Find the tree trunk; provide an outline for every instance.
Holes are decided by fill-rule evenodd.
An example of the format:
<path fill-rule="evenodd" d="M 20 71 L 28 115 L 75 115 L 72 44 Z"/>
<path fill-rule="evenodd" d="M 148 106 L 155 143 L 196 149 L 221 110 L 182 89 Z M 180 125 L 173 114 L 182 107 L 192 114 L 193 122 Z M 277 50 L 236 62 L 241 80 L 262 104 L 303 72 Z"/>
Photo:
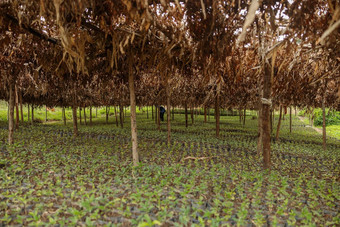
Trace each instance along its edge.
<path fill-rule="evenodd" d="M 205 105 L 204 107 L 204 123 L 208 122 L 207 121 L 207 109 Z"/>
<path fill-rule="evenodd" d="M 123 118 L 123 107 L 120 103 L 119 108 L 120 122 L 121 128 L 123 128 L 124 119 Z"/>
<path fill-rule="evenodd" d="M 118 127 L 118 118 L 117 113 L 116 106 L 114 106 L 115 119 L 116 123 L 116 127 Z"/>
<path fill-rule="evenodd" d="M 16 123 L 15 127 L 17 131 L 19 128 L 19 114 L 18 99 L 18 94 L 16 86 L 15 87 L 15 100 L 16 116 Z"/>
<path fill-rule="evenodd" d="M 98 110 L 97 112 L 98 108 L 96 106 L 96 117 L 97 119 L 97 114 Z"/>
<path fill-rule="evenodd" d="M 139 157 L 137 148 L 138 144 L 137 137 L 137 132 L 136 113 L 136 100 L 135 95 L 134 80 L 134 76 L 131 71 L 130 73 L 129 71 L 129 86 L 130 96 L 131 116 L 131 131 L 132 147 L 133 165 L 136 166 L 138 165 L 139 161 Z"/>
<path fill-rule="evenodd" d="M 295 106 L 295 116 L 297 116 L 297 106 Z"/>
<path fill-rule="evenodd" d="M 264 164 L 264 168 L 270 168 L 271 164 L 271 154 L 270 133 L 270 120 L 271 92 L 271 69 L 268 63 L 265 62 L 263 78 L 263 90 L 262 111 L 262 140 L 263 152 Z"/>
<path fill-rule="evenodd" d="M 289 111 L 290 119 L 290 133 L 292 133 L 292 109 L 291 105 L 289 109 L 290 113 Z"/>
<path fill-rule="evenodd" d="M 87 124 L 86 111 L 86 107 L 85 105 L 83 109 L 84 115 L 84 122 L 86 126 Z"/>
<path fill-rule="evenodd" d="M 275 139 L 276 138 L 275 140 L 278 142 L 280 128 L 281 124 L 282 114 L 282 105 L 280 105 L 280 112 L 277 128 L 276 135 Z"/>
<path fill-rule="evenodd" d="M 323 133 L 323 149 L 326 150 L 326 118 L 325 120 L 326 114 L 325 107 L 326 97 L 325 92 L 326 94 L 326 87 L 323 95 L 322 106 L 323 122 L 323 131 L 322 129 Z"/>
<path fill-rule="evenodd" d="M 217 92 L 215 102 L 215 111 L 216 127 L 216 135 L 217 139 L 219 137 L 220 129 L 220 101 L 219 92 Z"/>
<path fill-rule="evenodd" d="M 20 106 L 21 120 L 22 124 L 24 122 L 23 111 L 22 99 L 22 95 L 20 91 L 19 101 L 20 99 Z"/>
<path fill-rule="evenodd" d="M 187 101 L 185 101 L 185 117 L 186 129 L 188 126 L 188 116 L 187 105 Z"/>
<path fill-rule="evenodd" d="M 75 104 L 74 103 L 72 107 L 73 123 L 73 136 L 76 137 L 78 136 L 78 132 L 77 117 L 77 108 Z M 79 113 L 81 113 L 80 111 Z"/>
<path fill-rule="evenodd" d="M 9 126 L 8 141 L 9 144 L 13 144 L 14 140 L 13 141 L 14 125 L 14 115 L 15 97 L 15 90 L 14 85 L 12 81 L 10 81 L 9 88 L 9 111 L 8 122 Z"/>

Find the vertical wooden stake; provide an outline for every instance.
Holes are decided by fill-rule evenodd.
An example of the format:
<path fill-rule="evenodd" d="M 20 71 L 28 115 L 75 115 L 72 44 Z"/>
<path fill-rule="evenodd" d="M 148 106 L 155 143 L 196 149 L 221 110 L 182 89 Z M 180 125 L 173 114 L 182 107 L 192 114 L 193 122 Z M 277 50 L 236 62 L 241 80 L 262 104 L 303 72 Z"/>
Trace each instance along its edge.
<path fill-rule="evenodd" d="M 77 107 L 74 103 L 72 107 L 73 123 L 73 136 L 76 137 L 78 136 L 78 132 L 77 117 Z"/>
<path fill-rule="evenodd" d="M 14 83 L 15 82 L 11 81 L 9 83 L 9 103 L 8 101 L 9 109 L 8 123 L 9 125 L 8 142 L 9 144 L 13 144 L 14 140 L 13 138 L 14 130 L 14 115 L 15 97 L 15 90 Z"/>
<path fill-rule="evenodd" d="M 118 117 L 116 107 L 115 105 L 114 107 L 115 119 L 116 123 L 116 127 L 118 127 Z"/>
<path fill-rule="evenodd" d="M 323 122 L 323 149 L 325 150 L 327 149 L 326 144 L 326 121 L 325 117 L 326 115 L 325 111 L 326 113 L 325 109 L 326 95 L 326 84 L 325 86 L 322 102 L 322 106 Z"/>
<path fill-rule="evenodd" d="M 89 109 L 90 111 L 90 125 L 92 125 L 92 106 L 88 107 L 91 109 Z"/>
<path fill-rule="evenodd" d="M 186 129 L 188 126 L 188 116 L 187 103 L 187 99 L 185 102 L 185 119 Z"/>
<path fill-rule="evenodd" d="M 21 119 L 22 124 L 24 122 L 23 111 L 22 99 L 22 95 L 20 91 L 19 99 L 20 101 L 20 105 Z"/>
<path fill-rule="evenodd" d="M 289 111 L 290 109 L 290 114 L 289 112 L 290 118 L 290 133 L 292 133 L 292 108 L 290 105 Z"/>
<path fill-rule="evenodd" d="M 18 99 L 18 93 L 16 85 L 15 88 L 15 106 L 16 110 L 15 108 L 16 114 L 16 122 L 15 129 L 18 130 L 19 128 L 19 114 Z"/>
<path fill-rule="evenodd" d="M 86 107 L 85 105 L 83 109 L 84 115 L 83 113 L 84 117 L 84 121 L 85 125 L 87 125 L 86 114 Z"/>
<path fill-rule="evenodd" d="M 27 120 L 29 124 L 30 122 L 30 106 L 28 102 L 27 107 L 27 112 L 28 120 Z"/>
<path fill-rule="evenodd" d="M 219 137 L 220 129 L 220 104 L 219 89 L 218 90 L 216 95 L 215 104 L 215 111 L 216 127 L 216 135 L 217 139 Z"/>
<path fill-rule="evenodd" d="M 263 84 L 263 90 L 262 111 L 262 143 L 263 149 L 264 167 L 265 169 L 269 169 L 271 165 L 271 154 L 270 133 L 270 122 L 271 94 L 271 70 L 270 65 L 266 62 L 264 62 L 265 67 L 264 65 Z"/>
<path fill-rule="evenodd" d="M 138 165 L 139 161 L 139 157 L 137 148 L 138 146 L 137 135 L 137 131 L 136 112 L 136 100 L 135 95 L 134 80 L 134 76 L 132 72 L 130 71 L 132 70 L 130 66 L 129 79 L 129 86 L 130 96 L 131 116 L 131 133 L 132 147 L 133 165 L 136 166 Z"/>

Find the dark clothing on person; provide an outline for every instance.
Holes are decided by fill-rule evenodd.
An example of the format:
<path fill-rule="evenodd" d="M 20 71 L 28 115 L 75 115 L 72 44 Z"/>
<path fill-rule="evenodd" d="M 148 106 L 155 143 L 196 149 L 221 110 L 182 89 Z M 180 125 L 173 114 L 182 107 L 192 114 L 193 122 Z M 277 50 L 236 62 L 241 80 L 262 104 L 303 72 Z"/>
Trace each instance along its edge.
<path fill-rule="evenodd" d="M 164 114 L 166 111 L 164 107 L 160 106 L 160 117 L 161 121 L 164 121 Z"/>

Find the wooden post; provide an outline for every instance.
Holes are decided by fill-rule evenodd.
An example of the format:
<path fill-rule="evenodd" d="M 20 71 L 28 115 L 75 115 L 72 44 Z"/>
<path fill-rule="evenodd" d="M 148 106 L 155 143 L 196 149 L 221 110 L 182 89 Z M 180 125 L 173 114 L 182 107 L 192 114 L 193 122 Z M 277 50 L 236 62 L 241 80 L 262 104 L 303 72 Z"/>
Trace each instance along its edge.
<path fill-rule="evenodd" d="M 263 149 L 262 142 L 262 112 L 261 114 L 262 103 L 260 102 L 258 113 L 258 133 L 257 150 L 257 155 L 259 155 L 263 152 L 262 149 Z"/>
<path fill-rule="evenodd" d="M 108 123 L 109 113 L 109 112 L 107 105 L 105 110 L 106 116 L 106 125 Z"/>
<path fill-rule="evenodd" d="M 154 117 L 153 105 L 151 105 L 152 109 L 151 113 L 152 111 L 152 119 L 153 121 Z"/>
<path fill-rule="evenodd" d="M 92 106 L 89 107 L 90 115 L 90 125 L 92 125 Z"/>
<path fill-rule="evenodd" d="M 45 107 L 45 122 L 49 121 L 48 120 L 47 113 L 48 115 L 47 106 L 45 106 Z"/>
<path fill-rule="evenodd" d="M 9 111 L 8 122 L 9 126 L 8 141 L 9 144 L 13 144 L 14 140 L 13 138 L 14 128 L 14 115 L 15 97 L 15 92 L 14 81 L 10 80 L 9 85 L 9 99 L 8 103 L 9 107 Z"/>
<path fill-rule="evenodd" d="M 275 109 L 273 106 L 272 111 L 272 123 L 273 127 L 272 125 L 273 128 L 275 124 Z M 273 131 L 272 129 L 271 131 Z"/>
<path fill-rule="evenodd" d="M 172 119 L 174 122 L 175 114 L 175 107 L 173 105 L 172 110 Z"/>
<path fill-rule="evenodd" d="M 239 119 L 240 125 L 242 122 L 242 114 L 241 107 L 239 107 Z"/>
<path fill-rule="evenodd" d="M 169 78 L 168 74 L 166 77 L 166 88 L 167 104 L 167 131 L 168 133 L 167 138 L 167 142 L 168 146 L 170 146 L 171 140 L 171 114 L 170 97 L 170 91 L 169 84 L 169 80 L 168 76 Z"/>
<path fill-rule="evenodd" d="M 290 118 L 290 133 L 292 133 L 292 108 L 290 105 L 289 111 L 290 109 L 290 114 L 289 112 Z"/>
<path fill-rule="evenodd" d="M 160 105 L 158 105 L 157 112 L 157 127 L 160 132 Z"/>
<path fill-rule="evenodd" d="M 66 119 L 67 121 L 66 114 L 65 107 L 62 107 L 63 115 L 64 126 L 65 124 L 66 126 Z"/>
<path fill-rule="evenodd" d="M 194 111 L 192 105 L 190 109 L 191 109 L 191 116 L 192 126 L 194 123 Z"/>
<path fill-rule="evenodd" d="M 280 128 L 281 124 L 282 114 L 282 105 L 280 105 L 280 113 L 277 127 L 276 136 L 276 138 L 275 136 L 277 143 L 278 141 Z"/>
<path fill-rule="evenodd" d="M 271 88 L 272 84 L 271 79 L 271 68 L 269 64 L 263 60 L 264 62 L 263 86 L 263 90 L 262 109 L 262 143 L 263 149 L 264 167 L 265 169 L 270 168 L 271 164 L 271 154 L 270 133 L 270 122 L 271 94 Z"/>
<path fill-rule="evenodd" d="M 15 108 L 16 114 L 16 122 L 15 129 L 18 130 L 19 128 L 19 114 L 18 99 L 18 95 L 17 88 L 15 85 L 15 106 L 16 110 Z"/>
<path fill-rule="evenodd" d="M 185 117 L 186 129 L 188 126 L 188 117 L 187 104 L 187 99 L 185 102 Z"/>
<path fill-rule="evenodd" d="M 155 105 L 155 122 L 156 126 L 158 123 L 158 119 L 159 115 L 158 117 L 158 111 L 157 110 L 158 108 L 156 104 Z"/>
<path fill-rule="evenodd" d="M 145 111 L 147 114 L 147 119 L 149 119 L 149 115 L 148 110 L 149 109 L 147 105 L 142 107 L 143 112 L 142 112 L 144 116 Z"/>
<path fill-rule="evenodd" d="M 244 107 L 243 120 L 243 128 L 245 126 L 246 120 L 246 106 Z"/>
<path fill-rule="evenodd" d="M 82 120 L 81 113 L 82 108 L 80 106 L 79 108 L 79 116 L 80 126 L 82 124 Z"/>
<path fill-rule="evenodd" d="M 24 122 L 23 111 L 22 99 L 22 95 L 20 91 L 19 99 L 20 101 L 20 105 L 21 119 L 22 124 Z"/>
<path fill-rule="evenodd" d="M 210 120 L 210 108 L 208 108 L 208 123 Z"/>
<path fill-rule="evenodd" d="M 116 106 L 114 106 L 114 110 L 115 116 L 116 127 L 118 127 L 118 118 L 117 113 Z"/>
<path fill-rule="evenodd" d="M 219 92 L 219 88 L 216 90 L 218 90 L 216 95 L 215 104 L 215 111 L 216 127 L 216 135 L 217 139 L 219 137 L 220 129 L 220 101 Z"/>
<path fill-rule="evenodd" d="M 124 123 L 123 114 L 123 108 L 122 104 L 119 104 L 119 108 L 120 122 L 121 128 L 123 128 L 123 121 Z"/>
<path fill-rule="evenodd" d="M 32 109 L 31 118 L 31 122 L 33 126 L 34 123 L 34 105 L 32 102 L 31 111 Z"/>
<path fill-rule="evenodd" d="M 84 121 L 85 125 L 87 125 L 86 112 L 86 108 L 85 104 L 83 109 L 84 115 Z"/>
<path fill-rule="evenodd" d="M 96 108 L 96 117 L 97 119 L 97 114 L 98 110 L 97 112 L 98 108 L 97 106 Z"/>
<path fill-rule="evenodd" d="M 29 124 L 30 122 L 30 106 L 28 102 L 27 107 L 27 112 L 28 120 L 27 120 Z"/>
<path fill-rule="evenodd" d="M 327 149 L 326 144 L 326 118 L 325 120 L 326 113 L 325 109 L 326 95 L 326 85 L 325 85 L 323 97 L 322 102 L 322 107 L 323 123 L 323 131 L 322 129 L 323 135 L 323 149 L 325 150 Z"/>
<path fill-rule="evenodd" d="M 130 66 L 129 79 L 129 86 L 130 96 L 131 116 L 131 133 L 132 147 L 133 165 L 136 166 L 138 165 L 139 161 L 139 157 L 137 148 L 138 144 L 137 137 L 137 131 L 136 112 L 136 100 L 135 95 L 134 80 L 134 76 L 132 72 L 130 71 L 132 70 L 131 67 L 133 66 Z"/>
<path fill-rule="evenodd" d="M 272 118 L 273 114 L 272 113 L 273 111 L 271 107 L 270 117 L 271 115 L 270 120 L 270 132 L 272 135 L 273 127 L 273 116 Z"/>
<path fill-rule="evenodd" d="M 78 132 L 77 117 L 77 107 L 74 103 L 72 107 L 73 123 L 73 136 L 76 137 L 78 136 Z M 81 113 L 81 112 L 82 111 L 78 112 Z"/>
<path fill-rule="evenodd" d="M 204 123 L 208 122 L 207 121 L 207 109 L 205 105 L 204 107 Z"/>

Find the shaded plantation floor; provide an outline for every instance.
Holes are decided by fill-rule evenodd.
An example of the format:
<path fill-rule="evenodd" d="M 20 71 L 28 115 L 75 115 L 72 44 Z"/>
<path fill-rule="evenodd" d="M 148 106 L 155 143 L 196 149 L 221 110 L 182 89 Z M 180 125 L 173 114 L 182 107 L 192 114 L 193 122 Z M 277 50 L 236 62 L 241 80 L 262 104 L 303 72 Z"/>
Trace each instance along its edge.
<path fill-rule="evenodd" d="M 161 132 L 157 131 L 153 120 L 146 119 L 146 115 L 138 115 L 139 150 L 142 164 L 134 170 L 131 166 L 131 153 L 129 121 L 126 117 L 124 129 L 118 128 L 112 124 L 106 125 L 102 119 L 96 119 L 93 126 L 80 126 L 80 137 L 73 139 L 71 124 L 64 126 L 57 124 L 25 126 L 15 133 L 16 144 L 12 147 L 7 147 L 4 143 L 7 136 L 6 123 L 1 122 L 0 139 L 0 223 L 5 225 L 26 224 L 102 225 L 113 224 L 128 226 L 140 224 L 146 226 L 156 224 L 166 226 L 190 224 L 218 226 L 238 224 L 242 226 L 253 225 L 265 226 L 280 225 L 339 225 L 340 186 L 339 181 L 340 142 L 329 139 L 327 151 L 322 151 L 322 138 L 313 129 L 304 127 L 303 123 L 295 117 L 293 121 L 293 134 L 289 133 L 288 120 L 283 121 L 280 142 L 272 143 L 272 172 L 262 171 L 262 159 L 256 155 L 257 120 L 247 120 L 244 128 L 238 121 L 238 117 L 221 117 L 221 139 L 214 138 L 214 122 L 203 123 L 203 116 L 199 116 L 194 125 L 185 128 L 184 115 L 176 115 L 173 124 L 172 143 L 167 147 L 165 122 L 161 127 Z"/>

